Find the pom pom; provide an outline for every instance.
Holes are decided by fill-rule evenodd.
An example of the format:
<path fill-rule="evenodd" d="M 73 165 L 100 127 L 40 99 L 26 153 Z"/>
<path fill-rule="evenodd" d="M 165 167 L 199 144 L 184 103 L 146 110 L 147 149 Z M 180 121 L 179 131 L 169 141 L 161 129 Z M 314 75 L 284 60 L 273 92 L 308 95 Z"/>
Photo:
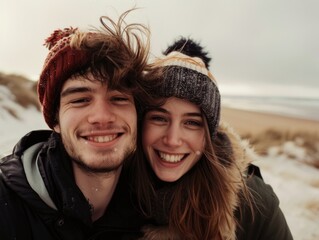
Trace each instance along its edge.
<path fill-rule="evenodd" d="M 78 28 L 74 28 L 70 27 L 71 28 L 64 28 L 63 30 L 59 29 L 55 30 L 51 35 L 51 36 L 46 39 L 45 38 L 45 43 L 43 45 L 47 47 L 49 50 L 54 46 L 56 45 L 58 41 L 65 37 L 67 37 L 74 33 L 77 29 Z"/>
<path fill-rule="evenodd" d="M 210 60 L 212 59 L 208 56 L 208 54 L 203 48 L 200 44 L 189 38 L 187 39 L 183 37 L 179 38 L 181 39 L 175 41 L 172 45 L 169 45 L 165 51 L 162 53 L 165 55 L 169 54 L 171 52 L 175 51 L 180 52 L 191 57 L 198 57 L 202 59 L 205 64 L 206 68 L 208 69 Z"/>

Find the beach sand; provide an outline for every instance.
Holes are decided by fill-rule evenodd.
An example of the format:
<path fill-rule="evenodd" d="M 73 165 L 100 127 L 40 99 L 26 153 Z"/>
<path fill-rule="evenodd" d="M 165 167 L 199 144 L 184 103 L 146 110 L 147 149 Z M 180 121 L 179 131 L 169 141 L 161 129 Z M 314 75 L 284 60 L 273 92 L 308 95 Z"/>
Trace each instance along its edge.
<path fill-rule="evenodd" d="M 221 120 L 228 123 L 231 126 L 241 135 L 249 134 L 254 135 L 265 131 L 270 129 L 285 132 L 289 132 L 293 133 L 300 132 L 305 132 L 314 133 L 319 135 L 319 121 L 307 120 L 283 116 L 272 114 L 255 112 L 230 108 L 226 107 L 222 107 L 221 112 Z"/>

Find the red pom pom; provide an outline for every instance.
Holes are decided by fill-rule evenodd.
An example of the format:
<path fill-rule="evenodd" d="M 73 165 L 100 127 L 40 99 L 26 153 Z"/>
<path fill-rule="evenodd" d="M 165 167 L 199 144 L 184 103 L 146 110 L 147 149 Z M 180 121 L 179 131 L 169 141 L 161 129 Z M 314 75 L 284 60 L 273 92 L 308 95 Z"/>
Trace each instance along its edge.
<path fill-rule="evenodd" d="M 46 39 L 45 38 L 45 43 L 43 45 L 47 47 L 49 50 L 54 46 L 55 46 L 58 41 L 65 37 L 67 37 L 74 33 L 77 29 L 78 28 L 74 28 L 70 27 L 71 28 L 64 28 L 63 30 L 59 29 L 55 30 L 51 35 L 51 36 Z"/>

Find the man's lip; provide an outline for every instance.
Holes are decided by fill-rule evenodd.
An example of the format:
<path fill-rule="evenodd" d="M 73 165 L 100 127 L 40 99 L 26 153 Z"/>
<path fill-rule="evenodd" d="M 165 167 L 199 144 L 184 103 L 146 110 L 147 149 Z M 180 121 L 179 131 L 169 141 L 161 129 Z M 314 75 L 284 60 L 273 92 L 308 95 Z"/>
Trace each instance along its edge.
<path fill-rule="evenodd" d="M 125 133 L 122 131 L 91 131 L 88 133 L 83 133 L 79 136 L 82 138 L 86 141 L 98 143 L 107 143 L 117 139 Z"/>
<path fill-rule="evenodd" d="M 91 142 L 104 143 L 113 141 L 114 139 L 118 138 L 119 135 L 117 134 L 112 134 L 112 135 L 92 136 L 86 137 L 86 141 L 87 140 Z"/>
<path fill-rule="evenodd" d="M 121 135 L 124 134 L 125 131 L 122 129 L 115 129 L 111 130 L 96 130 L 84 131 L 79 133 L 79 136 L 85 138 L 99 136 L 117 135 Z"/>

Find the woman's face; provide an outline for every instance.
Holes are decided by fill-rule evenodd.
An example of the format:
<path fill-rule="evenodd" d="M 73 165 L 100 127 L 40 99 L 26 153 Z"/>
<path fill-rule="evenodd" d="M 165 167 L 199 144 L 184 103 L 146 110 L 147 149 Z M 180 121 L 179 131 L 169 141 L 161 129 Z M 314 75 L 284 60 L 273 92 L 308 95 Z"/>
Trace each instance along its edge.
<path fill-rule="evenodd" d="M 205 144 L 205 139 L 204 120 L 199 107 L 188 101 L 173 97 L 167 100 L 165 104 L 158 108 L 153 109 L 146 113 L 143 124 L 142 137 L 143 149 L 151 166 L 157 177 L 163 181 L 172 182 L 176 181 L 189 171 L 200 158 L 202 154 Z"/>

